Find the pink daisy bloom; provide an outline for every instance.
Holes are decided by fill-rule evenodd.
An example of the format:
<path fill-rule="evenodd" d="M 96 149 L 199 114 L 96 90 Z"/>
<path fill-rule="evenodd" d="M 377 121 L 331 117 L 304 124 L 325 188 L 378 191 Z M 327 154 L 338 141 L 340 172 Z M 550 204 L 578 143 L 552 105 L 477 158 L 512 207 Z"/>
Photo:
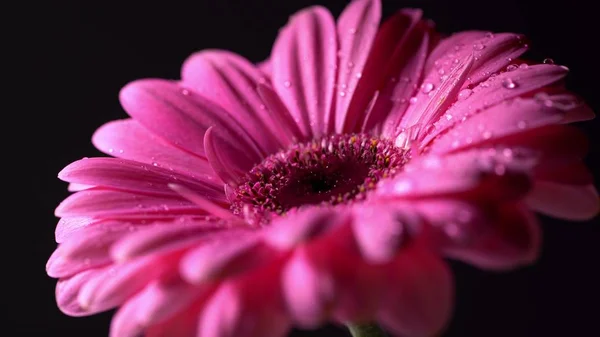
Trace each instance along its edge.
<path fill-rule="evenodd" d="M 111 325 L 111 336 L 283 337 L 292 327 L 314 328 L 330 321 L 349 325 L 356 336 L 368 336 L 360 325 L 375 322 L 391 333 L 404 336 L 430 336 L 443 330 L 453 310 L 453 279 L 444 258 L 456 259 L 490 270 L 505 270 L 531 263 L 538 256 L 540 234 L 534 211 L 572 220 L 588 219 L 598 214 L 599 202 L 590 173 L 581 161 L 586 152 L 586 136 L 567 123 L 591 119 L 594 113 L 562 84 L 568 68 L 550 63 L 534 64 L 518 59 L 527 50 L 527 41 L 517 34 L 470 31 L 440 38 L 418 9 L 400 10 L 380 26 L 381 6 L 379 0 L 358 0 L 350 3 L 337 21 L 322 6 L 300 10 L 279 33 L 269 59 L 258 66 L 233 53 L 217 50 L 200 51 L 184 62 L 180 80 L 142 79 L 126 85 L 119 98 L 130 119 L 111 121 L 97 130 L 92 141 L 98 149 L 116 158 L 86 158 L 68 165 L 58 176 L 75 192 L 57 207 L 56 241 L 60 244 L 46 265 L 48 274 L 59 279 L 56 290 L 57 303 L 64 313 L 78 317 L 118 308 Z"/>

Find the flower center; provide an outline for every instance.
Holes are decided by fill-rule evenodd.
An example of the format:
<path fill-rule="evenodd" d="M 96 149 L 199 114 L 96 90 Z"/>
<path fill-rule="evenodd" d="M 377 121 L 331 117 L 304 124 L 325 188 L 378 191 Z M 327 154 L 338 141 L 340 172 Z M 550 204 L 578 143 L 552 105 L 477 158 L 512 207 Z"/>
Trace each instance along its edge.
<path fill-rule="evenodd" d="M 334 205 L 364 199 L 368 191 L 374 189 L 380 179 L 392 176 L 398 172 L 409 159 L 409 151 L 397 147 L 390 141 L 371 137 L 364 134 L 346 134 L 326 137 L 307 143 L 293 145 L 289 149 L 281 151 L 268 157 L 248 173 L 245 182 L 239 185 L 231 196 L 231 207 L 233 212 L 250 220 L 260 220 L 273 213 L 281 215 L 287 211 L 307 205 Z"/>

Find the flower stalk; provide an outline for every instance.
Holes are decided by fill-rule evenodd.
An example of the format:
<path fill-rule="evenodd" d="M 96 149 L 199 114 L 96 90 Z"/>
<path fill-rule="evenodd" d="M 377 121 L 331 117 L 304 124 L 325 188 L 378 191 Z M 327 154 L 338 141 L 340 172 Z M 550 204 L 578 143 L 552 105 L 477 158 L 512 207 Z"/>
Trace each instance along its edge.
<path fill-rule="evenodd" d="M 388 336 L 383 329 L 376 324 L 348 324 L 347 326 L 349 330 L 353 337 L 386 337 Z"/>

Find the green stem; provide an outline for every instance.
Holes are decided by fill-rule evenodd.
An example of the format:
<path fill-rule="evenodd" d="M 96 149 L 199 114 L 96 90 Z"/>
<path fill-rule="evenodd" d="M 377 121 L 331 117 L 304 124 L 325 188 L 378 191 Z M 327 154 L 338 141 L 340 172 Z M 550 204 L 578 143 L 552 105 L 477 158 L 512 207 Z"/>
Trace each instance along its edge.
<path fill-rule="evenodd" d="M 387 334 L 378 325 L 374 324 L 348 324 L 347 326 L 353 337 L 387 337 Z"/>

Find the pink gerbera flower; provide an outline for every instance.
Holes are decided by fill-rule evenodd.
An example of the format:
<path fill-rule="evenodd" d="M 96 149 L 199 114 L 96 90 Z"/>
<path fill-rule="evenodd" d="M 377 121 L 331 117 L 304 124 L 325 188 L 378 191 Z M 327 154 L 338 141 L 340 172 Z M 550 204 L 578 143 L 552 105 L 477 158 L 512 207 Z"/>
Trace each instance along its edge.
<path fill-rule="evenodd" d="M 373 322 L 400 336 L 429 336 L 442 330 L 450 315 L 453 299 L 452 276 L 442 259 L 449 256 L 487 269 L 504 270 L 533 262 L 538 254 L 540 235 L 533 211 L 573 220 L 593 218 L 600 205 L 590 174 L 580 159 L 586 153 L 585 137 L 568 123 L 592 118 L 594 114 L 562 85 L 568 68 L 552 64 L 532 64 L 518 59 L 528 48 L 524 38 L 516 34 L 467 31 L 440 40 L 419 10 L 401 10 L 379 26 L 381 13 L 379 0 L 352 1 L 336 22 L 325 8 L 312 7 L 295 14 L 279 34 L 269 60 L 257 66 L 238 55 L 210 49 L 193 55 L 184 63 L 181 81 L 150 79 L 136 81 L 124 87 L 119 98 L 130 119 L 109 122 L 98 130 L 92 140 L 98 149 L 117 158 L 88 158 L 70 164 L 59 175 L 75 192 L 58 206 L 57 248 L 47 264 L 48 275 L 59 278 L 55 295 L 62 311 L 73 316 L 90 315 L 119 306 L 110 328 L 112 336 L 282 337 L 292 327 L 313 328 L 330 321 L 348 324 L 361 336 L 360 325 Z"/>

